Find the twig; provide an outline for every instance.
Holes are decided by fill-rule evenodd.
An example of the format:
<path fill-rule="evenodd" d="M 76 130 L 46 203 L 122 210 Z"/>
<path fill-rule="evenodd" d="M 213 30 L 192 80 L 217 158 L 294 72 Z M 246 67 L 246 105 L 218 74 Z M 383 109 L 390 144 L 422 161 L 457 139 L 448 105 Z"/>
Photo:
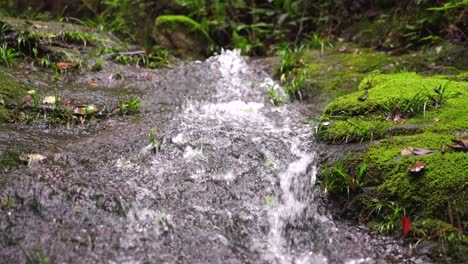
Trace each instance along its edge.
<path fill-rule="evenodd" d="M 146 52 L 145 50 L 141 50 L 139 51 L 123 52 L 108 54 L 103 55 L 104 59 L 109 59 L 114 58 L 118 56 L 131 56 L 142 55 L 146 54 Z"/>

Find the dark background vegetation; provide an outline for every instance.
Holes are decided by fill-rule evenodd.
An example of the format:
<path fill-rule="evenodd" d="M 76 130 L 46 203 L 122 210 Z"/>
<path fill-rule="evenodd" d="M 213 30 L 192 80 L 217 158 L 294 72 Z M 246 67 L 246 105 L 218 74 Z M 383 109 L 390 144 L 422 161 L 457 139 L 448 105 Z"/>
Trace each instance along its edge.
<path fill-rule="evenodd" d="M 230 48 L 241 48 L 245 54 L 256 55 L 271 54 L 277 46 L 287 44 L 297 46 L 306 42 L 312 45 L 318 45 L 317 39 L 332 39 L 340 37 L 347 41 L 354 41 L 361 45 L 386 50 L 402 48 L 409 49 L 430 45 L 446 40 L 459 44 L 466 42 L 468 22 L 467 10 L 468 4 L 467 0 L 327 0 L 312 1 L 308 0 L 160 0 L 156 1 L 140 0 L 17 0 L 0 0 L 0 15 L 42 20 L 57 20 L 83 24 L 113 32 L 128 42 L 146 46 L 154 44 L 151 34 L 155 18 L 164 14 L 183 14 L 199 22 L 219 46 Z"/>

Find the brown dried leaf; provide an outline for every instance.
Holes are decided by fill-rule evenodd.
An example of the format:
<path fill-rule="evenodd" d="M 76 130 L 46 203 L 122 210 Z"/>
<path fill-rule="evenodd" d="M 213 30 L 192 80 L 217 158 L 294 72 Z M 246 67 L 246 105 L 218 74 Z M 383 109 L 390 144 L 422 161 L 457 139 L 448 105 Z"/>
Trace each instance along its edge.
<path fill-rule="evenodd" d="M 425 170 L 426 164 L 420 161 L 416 161 L 416 163 L 411 167 L 410 172 L 414 173 L 418 173 L 422 171 L 424 168 Z"/>
<path fill-rule="evenodd" d="M 463 148 L 461 149 L 468 150 L 468 140 L 464 139 L 458 139 L 454 138 L 453 140 L 452 138 L 452 141 L 461 147 Z"/>
<path fill-rule="evenodd" d="M 343 45 L 339 47 L 338 46 L 337 51 L 341 52 L 345 52 L 347 50 L 347 46 L 345 45 Z"/>
<path fill-rule="evenodd" d="M 414 149 L 413 147 L 407 147 L 400 152 L 401 156 L 406 156 L 411 155 Z"/>
<path fill-rule="evenodd" d="M 40 29 L 44 28 L 48 28 L 48 26 L 47 25 L 39 24 L 33 24 L 33 28 Z"/>
<path fill-rule="evenodd" d="M 76 106 L 73 110 L 73 114 L 75 115 L 79 115 L 81 116 L 93 114 L 97 113 L 99 110 L 100 109 L 96 106 L 92 104 L 88 104 L 90 105 L 86 105 Z"/>
<path fill-rule="evenodd" d="M 429 64 L 425 66 L 429 67 L 427 68 L 434 69 L 441 69 L 445 67 L 444 65 Z"/>
<path fill-rule="evenodd" d="M 28 94 L 24 96 L 21 99 L 20 103 L 20 107 L 22 107 L 32 100 L 33 100 L 33 98 L 31 94 Z"/>
<path fill-rule="evenodd" d="M 433 153 L 435 153 L 435 151 L 434 150 L 430 150 L 418 148 L 416 148 L 411 152 L 415 155 L 425 155 Z"/>
<path fill-rule="evenodd" d="M 57 62 L 56 64 L 57 68 L 62 69 L 66 69 L 71 67 L 75 67 L 76 65 L 76 63 L 72 62 Z"/>
<path fill-rule="evenodd" d="M 41 161 L 47 158 L 46 156 L 39 154 L 35 153 L 31 154 L 22 153 L 19 157 L 20 160 L 25 161 L 30 163 L 32 162 Z"/>

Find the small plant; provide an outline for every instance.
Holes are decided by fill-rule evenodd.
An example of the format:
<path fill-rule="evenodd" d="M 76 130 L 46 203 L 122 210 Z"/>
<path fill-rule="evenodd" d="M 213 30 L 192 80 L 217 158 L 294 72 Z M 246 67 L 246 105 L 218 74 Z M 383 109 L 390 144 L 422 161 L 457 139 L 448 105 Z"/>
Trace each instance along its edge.
<path fill-rule="evenodd" d="M 419 92 L 411 98 L 404 98 L 401 94 L 399 98 L 393 99 L 387 98 L 387 102 L 382 105 L 382 107 L 389 115 L 389 117 L 393 117 L 394 120 L 398 117 L 410 117 L 424 110 L 426 106 L 428 99 L 426 96 Z"/>
<path fill-rule="evenodd" d="M 98 58 L 92 68 L 93 71 L 102 71 L 104 68 L 104 61 L 102 57 Z"/>
<path fill-rule="evenodd" d="M 270 100 L 274 105 L 279 106 L 283 104 L 284 104 L 284 97 L 282 97 L 274 87 L 269 87 L 267 90 L 267 95 Z"/>
<path fill-rule="evenodd" d="M 346 191 L 348 199 L 352 190 L 354 192 L 361 188 L 361 180 L 364 173 L 367 168 L 367 164 L 364 162 L 361 163 L 355 175 L 351 175 L 347 173 L 347 169 L 344 161 L 340 161 L 334 165 L 323 170 L 324 179 L 321 183 L 322 188 L 327 192 L 336 193 L 342 193 Z"/>
<path fill-rule="evenodd" d="M 14 200 L 13 198 L 7 198 L 5 201 L 0 204 L 0 209 L 5 208 L 9 208 L 13 206 Z"/>
<path fill-rule="evenodd" d="M 162 143 L 162 139 L 156 137 L 155 135 L 155 131 L 153 130 L 151 130 L 148 134 L 149 139 L 150 143 L 147 147 L 149 151 L 150 151 L 154 154 L 158 154 L 156 153 L 161 150 Z"/>
<path fill-rule="evenodd" d="M 27 92 L 28 94 L 32 96 L 33 102 L 33 108 L 35 112 L 38 112 L 39 110 L 39 102 L 37 92 L 35 90 L 31 90 Z"/>
<path fill-rule="evenodd" d="M 22 247 L 21 248 L 26 258 L 26 263 L 29 264 L 37 264 L 35 263 L 42 264 L 46 264 L 48 263 L 47 258 L 42 249 L 38 246 L 31 250 L 27 250 Z"/>
<path fill-rule="evenodd" d="M 362 200 L 364 207 L 364 211 L 368 211 L 367 220 L 373 219 L 377 222 L 372 222 L 372 226 L 380 233 L 385 234 L 391 234 L 400 229 L 403 216 L 406 216 L 406 212 L 405 208 L 400 206 L 394 202 L 390 201 L 381 200 L 375 197 L 365 196 L 363 195 L 361 200 Z"/>
<path fill-rule="evenodd" d="M 262 203 L 263 206 L 268 207 L 274 207 L 277 203 L 277 198 L 273 195 L 266 195 L 268 196 L 264 196 Z"/>
<path fill-rule="evenodd" d="M 115 79 L 120 80 L 124 78 L 124 74 L 123 71 L 120 70 L 116 72 L 115 75 Z"/>
<path fill-rule="evenodd" d="M 114 60 L 118 63 L 124 65 L 129 65 L 132 60 L 130 56 L 124 55 L 117 55 Z"/>
<path fill-rule="evenodd" d="M 61 108 L 61 100 L 58 93 L 58 89 L 56 87 L 54 90 L 54 110 L 57 110 Z"/>
<path fill-rule="evenodd" d="M 20 54 L 20 53 L 11 48 L 8 47 L 7 43 L 4 43 L 0 48 L 0 64 L 3 64 L 9 67 L 13 64 L 16 59 Z"/>
<path fill-rule="evenodd" d="M 126 97 L 126 99 L 124 100 L 119 100 L 119 112 L 124 115 L 127 114 L 135 114 L 140 112 L 139 108 L 140 106 L 140 99 L 136 98 L 132 98 Z"/>
<path fill-rule="evenodd" d="M 434 88 L 433 90 L 435 93 L 435 95 L 429 95 L 429 99 L 432 101 L 435 108 L 440 108 L 442 105 L 443 101 L 447 100 L 446 99 L 445 93 L 451 81 L 447 81 L 442 87 L 442 85 L 438 85 L 440 86 Z"/>
<path fill-rule="evenodd" d="M 284 89 L 287 94 L 292 97 L 299 97 L 300 100 L 302 100 L 302 91 L 305 87 L 306 73 L 304 68 L 304 63 L 301 58 L 305 51 L 304 46 L 299 46 L 301 47 L 292 50 L 287 46 L 276 53 L 281 57 L 281 65 L 276 71 L 276 75 L 280 77 L 280 82 Z"/>
<path fill-rule="evenodd" d="M 324 46 L 324 42 L 323 38 L 319 37 L 321 36 L 314 32 L 310 35 L 310 39 L 308 41 L 309 46 L 314 49 L 321 48 Z"/>

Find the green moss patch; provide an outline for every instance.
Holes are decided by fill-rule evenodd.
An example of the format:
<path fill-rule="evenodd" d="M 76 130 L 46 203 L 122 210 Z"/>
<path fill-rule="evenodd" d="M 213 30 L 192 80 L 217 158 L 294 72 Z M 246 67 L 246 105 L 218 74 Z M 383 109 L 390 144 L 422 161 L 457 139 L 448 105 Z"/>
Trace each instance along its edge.
<path fill-rule="evenodd" d="M 5 69 L 0 71 L 0 121 L 9 121 L 10 117 L 9 116 L 9 109 L 13 109 L 16 108 L 22 96 L 26 95 L 27 88 L 13 81 L 14 77 L 7 74 Z"/>
<path fill-rule="evenodd" d="M 8 43 L 8 46 L 25 53 L 25 55 L 33 57 L 33 59 L 47 58 L 51 62 L 68 61 L 86 58 L 92 54 L 96 54 L 108 50 L 124 50 L 125 46 L 122 42 L 109 33 L 99 31 L 84 26 L 67 23 L 48 21 L 50 22 L 28 20 L 11 18 L 0 18 L 0 27 L 2 34 L 0 37 L 0 42 Z"/>
<path fill-rule="evenodd" d="M 397 74 L 372 74 L 364 78 L 359 87 L 359 91 L 347 94 L 336 99 L 325 108 L 324 121 L 320 126 L 318 136 L 321 140 L 336 143 L 359 141 L 382 138 L 385 134 L 412 133 L 427 131 L 456 130 L 464 130 L 468 128 L 467 113 L 464 105 L 468 98 L 468 83 L 461 81 L 454 81 L 442 76 L 436 77 L 423 77 L 415 73 L 401 73 Z M 435 92 L 438 88 L 439 93 Z"/>
<path fill-rule="evenodd" d="M 450 148 L 454 143 L 451 139 L 467 139 L 468 135 L 468 86 L 465 73 L 454 76 L 442 76 L 424 77 L 414 73 L 383 74 L 373 73 L 364 78 L 359 86 L 359 90 L 340 97 L 335 100 L 326 107 L 317 135 L 321 139 L 330 143 L 360 142 L 373 139 L 367 150 L 351 160 L 339 162 L 353 164 L 363 163 L 367 165 L 365 173 L 359 179 L 359 184 L 362 189 L 355 189 L 350 199 L 348 194 L 343 193 L 359 213 L 360 217 L 382 232 L 388 233 L 395 232 L 401 228 L 400 218 L 405 215 L 416 221 L 413 237 L 417 239 L 429 239 L 431 233 L 442 231 L 447 248 L 455 252 L 445 252 L 459 260 L 468 249 L 466 244 L 460 243 L 466 238 L 458 233 L 458 225 L 465 231 L 468 227 L 468 190 L 468 152 Z M 440 223 L 453 229 L 441 227 L 436 230 L 420 223 L 420 219 Z M 419 173 L 410 171 L 417 163 L 425 166 Z M 411 152 L 416 149 L 421 149 L 429 153 Z M 355 178 L 353 182 L 349 181 L 349 185 L 356 184 Z M 457 234 L 453 235 L 445 235 L 445 232 Z M 324 172 L 325 177 L 330 176 Z M 452 220 L 453 226 L 449 224 Z"/>
<path fill-rule="evenodd" d="M 386 54 L 364 49 L 357 53 L 339 52 L 327 50 L 322 54 L 317 50 L 311 50 L 304 55 L 304 60 L 307 79 L 311 89 L 319 89 L 323 92 L 333 95 L 337 95 L 351 91 L 355 91 L 362 79 L 370 72 L 376 70 L 384 72 L 390 72 L 394 70 L 396 64 L 398 64 L 399 58 L 386 55 Z M 350 46 L 348 49 L 352 49 Z"/>

